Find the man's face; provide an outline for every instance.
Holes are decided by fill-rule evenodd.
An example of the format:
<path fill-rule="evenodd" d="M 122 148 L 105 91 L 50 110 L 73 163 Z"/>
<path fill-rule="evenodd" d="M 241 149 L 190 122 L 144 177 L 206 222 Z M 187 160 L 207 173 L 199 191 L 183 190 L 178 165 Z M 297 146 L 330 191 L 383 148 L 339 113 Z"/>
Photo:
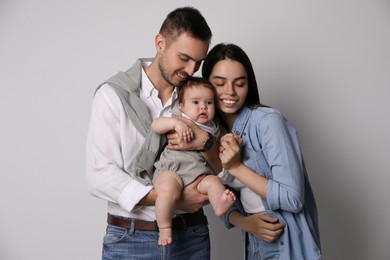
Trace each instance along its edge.
<path fill-rule="evenodd" d="M 174 86 L 181 86 L 182 84 L 188 76 L 192 76 L 199 68 L 202 62 L 206 56 L 209 45 L 208 42 L 193 38 L 186 33 L 183 33 L 173 41 L 169 43 L 163 38 L 162 48 L 159 52 L 159 59 L 158 63 L 160 72 L 165 81 Z"/>

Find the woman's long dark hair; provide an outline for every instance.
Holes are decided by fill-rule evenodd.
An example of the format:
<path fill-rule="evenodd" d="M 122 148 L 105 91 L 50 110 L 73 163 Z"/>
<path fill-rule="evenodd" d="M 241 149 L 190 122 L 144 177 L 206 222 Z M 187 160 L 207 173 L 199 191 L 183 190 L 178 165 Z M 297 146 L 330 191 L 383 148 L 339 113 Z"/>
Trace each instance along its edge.
<path fill-rule="evenodd" d="M 215 64 L 222 60 L 229 59 L 236 61 L 242 64 L 246 71 L 248 78 L 248 92 L 246 96 L 245 103 L 249 108 L 253 108 L 263 106 L 260 102 L 258 87 L 254 71 L 250 60 L 246 53 L 237 45 L 224 43 L 220 43 L 213 47 L 209 52 L 202 66 L 202 77 L 208 80 Z"/>

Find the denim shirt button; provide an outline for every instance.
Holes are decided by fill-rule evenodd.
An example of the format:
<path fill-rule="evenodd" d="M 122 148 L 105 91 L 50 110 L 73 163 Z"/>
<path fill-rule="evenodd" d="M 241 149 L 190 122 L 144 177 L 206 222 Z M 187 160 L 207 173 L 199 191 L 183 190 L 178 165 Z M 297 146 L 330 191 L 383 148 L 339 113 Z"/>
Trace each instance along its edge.
<path fill-rule="evenodd" d="M 250 159 L 250 157 L 246 155 L 245 157 L 244 155 L 244 160 L 246 160 L 246 161 Z"/>
<path fill-rule="evenodd" d="M 246 134 L 246 132 L 243 132 L 242 135 L 245 136 Z"/>
<path fill-rule="evenodd" d="M 234 133 L 236 136 L 240 136 L 240 132 L 239 131 L 235 131 Z"/>
<path fill-rule="evenodd" d="M 284 242 L 282 241 L 280 241 L 280 245 L 283 246 L 284 244 Z"/>

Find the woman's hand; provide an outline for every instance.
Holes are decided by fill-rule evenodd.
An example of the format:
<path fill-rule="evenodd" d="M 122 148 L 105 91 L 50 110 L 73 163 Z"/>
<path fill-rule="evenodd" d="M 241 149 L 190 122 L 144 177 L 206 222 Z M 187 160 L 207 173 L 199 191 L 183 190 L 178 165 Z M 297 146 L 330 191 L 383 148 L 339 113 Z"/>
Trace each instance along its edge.
<path fill-rule="evenodd" d="M 240 182 L 259 195 L 266 200 L 267 192 L 267 179 L 261 176 L 245 165 L 241 160 L 241 151 L 242 139 L 238 137 L 233 135 L 232 133 L 228 133 L 221 138 L 221 144 L 219 152 L 219 157 L 221 161 L 223 168 L 229 172 L 233 176 L 240 180 Z"/>
<path fill-rule="evenodd" d="M 268 242 L 272 242 L 276 240 L 280 235 L 283 231 L 285 224 L 279 223 L 277 219 L 269 216 L 264 213 L 254 214 L 255 215 L 245 216 L 241 215 L 238 211 L 233 211 L 229 216 L 229 222 L 247 232 L 252 234 L 261 239 Z"/>
<path fill-rule="evenodd" d="M 221 138 L 221 144 L 219 150 L 219 157 L 221 161 L 223 167 L 227 170 L 232 173 L 234 168 L 238 168 L 241 165 L 240 154 L 242 139 L 233 135 L 232 133 L 228 133 Z"/>

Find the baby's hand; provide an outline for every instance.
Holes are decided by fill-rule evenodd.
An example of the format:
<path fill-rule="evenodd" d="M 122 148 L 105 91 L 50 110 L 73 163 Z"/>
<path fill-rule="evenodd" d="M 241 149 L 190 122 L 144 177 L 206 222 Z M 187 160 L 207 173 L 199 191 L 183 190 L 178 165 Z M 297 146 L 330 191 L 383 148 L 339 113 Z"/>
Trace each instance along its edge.
<path fill-rule="evenodd" d="M 175 127 L 175 130 L 178 134 L 180 138 L 186 142 L 191 142 L 194 137 L 194 134 L 191 128 L 187 126 L 184 122 L 178 120 L 178 121 Z"/>

